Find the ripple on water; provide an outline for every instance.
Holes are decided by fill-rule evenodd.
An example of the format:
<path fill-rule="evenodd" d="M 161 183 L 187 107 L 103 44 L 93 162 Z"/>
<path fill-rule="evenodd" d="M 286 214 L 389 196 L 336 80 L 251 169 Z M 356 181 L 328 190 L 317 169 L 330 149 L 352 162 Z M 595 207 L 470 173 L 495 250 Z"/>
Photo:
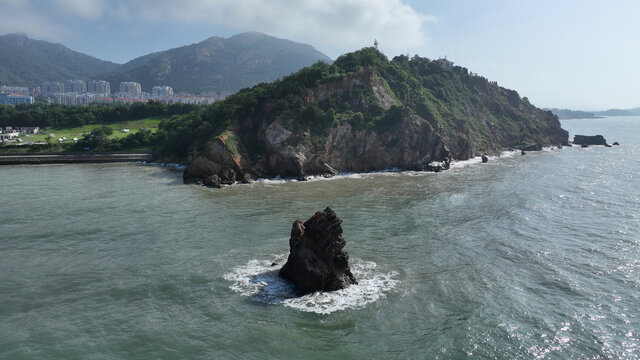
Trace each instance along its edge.
<path fill-rule="evenodd" d="M 337 291 L 327 292 L 317 292 L 298 297 L 294 293 L 292 284 L 278 276 L 279 267 L 271 267 L 271 261 L 254 259 L 243 265 L 234 268 L 231 272 L 224 274 L 224 279 L 231 282 L 230 289 L 250 298 L 255 302 L 269 304 L 279 304 L 302 311 L 323 314 L 329 314 L 340 310 L 361 308 L 386 296 L 388 292 L 394 289 L 398 283 L 396 272 L 382 272 L 377 269 L 377 265 L 373 262 L 360 261 L 356 260 L 351 263 L 351 270 L 359 283 Z"/>

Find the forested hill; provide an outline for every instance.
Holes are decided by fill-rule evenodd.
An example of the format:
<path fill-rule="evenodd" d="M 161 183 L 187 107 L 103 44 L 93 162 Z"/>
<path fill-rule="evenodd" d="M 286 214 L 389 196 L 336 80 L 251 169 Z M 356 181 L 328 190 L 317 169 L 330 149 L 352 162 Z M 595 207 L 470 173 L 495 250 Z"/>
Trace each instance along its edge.
<path fill-rule="evenodd" d="M 261 33 L 253 32 L 239 34 L 226 39 L 218 37 L 212 37 L 199 43 L 150 54 L 133 60 L 112 71 L 101 76 L 113 84 L 134 79 L 141 83 L 143 90 L 149 91 L 153 85 L 168 85 L 173 87 L 175 91 L 198 93 L 213 91 L 224 91 L 231 92 L 263 82 L 268 82 L 292 73 L 319 60 L 331 62 L 330 58 L 316 50 L 312 46 L 270 36 Z"/>
<path fill-rule="evenodd" d="M 47 81 L 62 81 L 68 79 L 83 79 L 88 80 L 98 73 L 113 70 L 121 65 L 105 61 L 74 51 L 62 45 L 40 40 L 29 39 L 25 34 L 8 34 L 0 37 L 0 84 L 4 85 L 36 87 Z"/>
<path fill-rule="evenodd" d="M 568 135 L 552 113 L 535 107 L 515 91 L 503 88 L 483 77 L 471 74 L 463 67 L 448 68 L 444 62 L 418 57 L 399 56 L 390 60 L 372 47 L 339 57 L 332 65 L 321 62 L 275 82 L 262 84 L 241 91 L 224 101 L 181 117 L 176 117 L 162 125 L 156 149 L 156 156 L 186 159 L 190 155 L 190 165 L 184 177 L 230 180 L 245 176 L 303 176 L 334 171 L 368 171 L 388 168 L 435 169 L 437 162 L 447 164 L 450 159 L 464 159 L 483 153 L 493 153 L 507 148 L 566 144 Z M 227 161 L 231 156 L 235 159 L 233 164 Z"/>
<path fill-rule="evenodd" d="M 331 62 L 330 58 L 308 45 L 253 32 L 240 34 L 228 38 L 212 37 L 199 43 L 150 54 L 135 59 L 123 65 L 104 61 L 69 49 L 60 44 L 31 39 L 23 34 L 13 34 L 0 36 L 0 85 L 37 87 L 46 81 L 60 81 L 68 79 L 95 80 L 110 80 L 112 92 L 118 91 L 118 83 L 124 81 L 135 81 L 141 83 L 143 90 L 150 92 L 152 87 L 158 85 L 165 85 L 173 87 L 175 92 L 199 93 L 216 92 L 227 92 L 232 93 L 242 88 L 253 86 L 262 82 L 268 82 L 290 74 L 314 63 L 319 60 Z"/>

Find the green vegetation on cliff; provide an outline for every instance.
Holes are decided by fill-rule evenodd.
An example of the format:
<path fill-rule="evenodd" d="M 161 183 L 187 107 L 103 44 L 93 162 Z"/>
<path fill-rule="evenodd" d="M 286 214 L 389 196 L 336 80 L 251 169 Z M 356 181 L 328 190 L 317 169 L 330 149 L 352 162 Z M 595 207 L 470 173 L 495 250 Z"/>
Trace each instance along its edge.
<path fill-rule="evenodd" d="M 223 101 L 182 116 L 174 117 L 160 125 L 155 155 L 185 160 L 189 155 L 198 154 L 206 143 L 227 130 L 237 135 L 237 148 L 253 162 L 266 152 L 265 129 L 277 120 L 288 131 L 301 135 L 287 141 L 292 146 L 303 143 L 319 151 L 323 148 L 332 129 L 347 123 L 356 131 L 374 132 L 381 137 L 386 133 L 393 133 L 400 122 L 409 117 L 426 120 L 444 141 L 454 158 L 466 158 L 475 154 L 535 143 L 543 145 L 566 143 L 566 134 L 553 114 L 535 107 L 513 90 L 506 89 L 461 67 L 446 68 L 444 62 L 418 57 L 397 56 L 391 60 L 374 48 L 365 49 L 341 56 L 331 65 L 319 62 L 296 73 L 271 83 L 264 83 L 242 90 Z"/>

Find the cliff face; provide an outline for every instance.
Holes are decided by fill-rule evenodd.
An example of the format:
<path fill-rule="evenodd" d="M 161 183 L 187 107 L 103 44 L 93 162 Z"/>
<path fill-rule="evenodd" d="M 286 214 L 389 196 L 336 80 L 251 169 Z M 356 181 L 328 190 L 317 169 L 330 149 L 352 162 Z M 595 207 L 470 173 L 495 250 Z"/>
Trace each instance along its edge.
<path fill-rule="evenodd" d="M 546 146 L 567 144 L 569 134 L 561 128 L 557 117 L 532 105 L 514 91 L 503 88 L 462 68 L 446 69 L 436 62 L 420 59 L 397 58 L 390 62 L 383 55 L 372 49 L 339 58 L 334 65 L 318 64 L 273 84 L 265 84 L 238 94 L 202 116 L 226 120 L 226 130 L 205 143 L 205 137 L 196 134 L 203 143 L 196 156 L 191 156 L 184 180 L 201 179 L 205 184 L 215 186 L 262 177 L 289 177 L 302 178 L 313 175 L 330 176 L 340 172 L 364 172 L 387 169 L 424 170 L 439 171 L 448 168 L 450 160 L 463 160 L 478 155 L 531 145 Z"/>

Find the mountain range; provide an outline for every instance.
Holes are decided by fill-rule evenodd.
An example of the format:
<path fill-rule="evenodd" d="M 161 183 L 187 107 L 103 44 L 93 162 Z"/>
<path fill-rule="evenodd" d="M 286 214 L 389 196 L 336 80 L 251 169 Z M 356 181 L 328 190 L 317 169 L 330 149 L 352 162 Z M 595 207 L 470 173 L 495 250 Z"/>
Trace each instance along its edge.
<path fill-rule="evenodd" d="M 165 85 L 173 87 L 175 92 L 201 93 L 214 92 L 231 92 L 263 82 L 267 82 L 275 80 L 321 60 L 330 63 L 331 59 L 311 46 L 254 32 L 237 34 L 229 38 L 212 37 L 198 43 L 158 52 L 139 57 L 124 64 L 118 64 L 98 59 L 72 50 L 62 45 L 28 38 L 26 34 L 12 34 L 0 36 L 0 85 L 37 87 L 46 81 L 60 81 L 68 79 L 80 79 L 85 80 L 98 79 L 110 81 L 115 91 L 120 81 L 135 81 L 141 83 L 143 91 L 150 91 L 152 86 Z"/>
<path fill-rule="evenodd" d="M 587 111 L 564 109 L 559 109 L 555 108 L 547 109 L 553 113 L 561 119 L 578 119 L 593 118 L 615 116 L 640 116 L 640 107 L 629 109 L 610 109 L 602 111 Z"/>

